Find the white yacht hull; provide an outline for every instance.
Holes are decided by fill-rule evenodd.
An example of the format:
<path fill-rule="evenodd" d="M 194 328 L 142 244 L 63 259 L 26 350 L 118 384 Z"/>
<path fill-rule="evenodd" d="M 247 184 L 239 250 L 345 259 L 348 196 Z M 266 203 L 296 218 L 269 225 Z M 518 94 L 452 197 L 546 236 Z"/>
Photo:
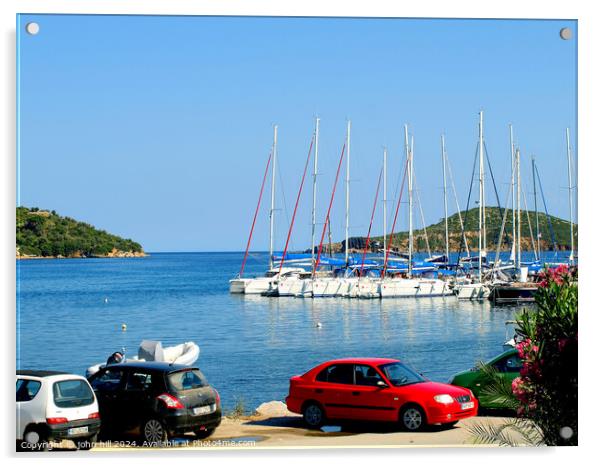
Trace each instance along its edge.
<path fill-rule="evenodd" d="M 302 297 L 311 290 L 311 279 L 304 279 L 297 277 L 288 277 L 278 281 L 278 296 Z"/>
<path fill-rule="evenodd" d="M 319 278 L 314 280 L 313 284 L 312 293 L 312 297 L 332 297 L 339 296 L 342 291 L 349 285 L 343 284 L 344 280 L 339 278 Z"/>
<path fill-rule="evenodd" d="M 234 279 L 230 280 L 230 293 L 235 294 L 244 294 L 246 285 L 251 279 L 249 278 L 236 278 L 238 279 Z"/>
<path fill-rule="evenodd" d="M 444 296 L 453 294 L 446 282 L 438 279 L 423 279 L 403 278 L 397 279 L 393 279 L 383 280 L 380 285 L 380 295 L 382 298 L 399 297 L 427 297 Z"/>
<path fill-rule="evenodd" d="M 380 298 L 381 279 L 362 278 L 358 282 L 358 292 L 357 297 L 365 299 L 369 299 Z"/>
<path fill-rule="evenodd" d="M 251 279 L 245 284 L 244 294 L 260 294 L 267 293 L 276 283 L 273 277 L 260 277 Z"/>
<path fill-rule="evenodd" d="M 468 284 L 463 284 L 457 285 L 455 289 L 457 294 L 458 299 L 467 300 L 480 300 L 487 299 L 490 293 L 490 289 L 486 285 L 479 283 L 470 283 Z"/>

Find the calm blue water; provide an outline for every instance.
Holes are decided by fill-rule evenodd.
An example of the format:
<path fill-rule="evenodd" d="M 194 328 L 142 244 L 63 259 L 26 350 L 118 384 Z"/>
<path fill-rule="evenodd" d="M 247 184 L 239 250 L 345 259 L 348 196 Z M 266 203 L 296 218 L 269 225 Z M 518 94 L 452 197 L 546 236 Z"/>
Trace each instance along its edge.
<path fill-rule="evenodd" d="M 408 361 L 433 380 L 446 381 L 453 373 L 473 366 L 476 360 L 489 358 L 500 352 L 505 336 L 505 321 L 513 318 L 516 307 L 494 307 L 489 303 L 458 302 L 454 297 L 439 298 L 375 300 L 271 298 L 229 295 L 228 280 L 238 273 L 242 253 L 156 253 L 144 259 L 75 259 L 18 261 L 17 316 L 17 368 L 63 370 L 82 374 L 89 365 L 105 361 L 109 354 L 124 347 L 129 355 L 135 355 L 141 339 L 161 340 L 164 346 L 193 340 L 201 347 L 201 355 L 197 363 L 222 396 L 226 409 L 232 408 L 238 399 L 243 399 L 248 410 L 265 401 L 283 400 L 287 393 L 289 376 L 304 372 L 320 362 L 336 357 L 363 356 L 397 357 Z M 264 272 L 268 255 L 257 254 L 250 258 L 247 268 L 250 274 Z M 121 323 L 127 323 L 127 332 L 121 332 Z"/>

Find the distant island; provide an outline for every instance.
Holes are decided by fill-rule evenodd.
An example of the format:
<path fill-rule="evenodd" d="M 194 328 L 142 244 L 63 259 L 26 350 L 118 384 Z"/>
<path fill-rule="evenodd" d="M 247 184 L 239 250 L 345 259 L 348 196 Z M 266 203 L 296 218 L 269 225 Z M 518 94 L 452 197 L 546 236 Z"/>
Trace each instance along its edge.
<path fill-rule="evenodd" d="M 545 213 L 540 212 L 536 215 L 535 211 L 521 211 L 521 247 L 523 251 L 533 250 L 533 243 L 536 239 L 536 218 L 539 222 L 540 246 L 542 250 L 570 250 L 570 222 L 553 216 L 546 217 Z M 496 251 L 502 222 L 503 212 L 498 207 L 486 207 L 487 250 Z M 478 207 L 461 213 L 465 232 L 470 249 L 475 252 L 478 248 Z M 445 222 L 442 218 L 438 223 L 426 227 L 428 242 L 431 252 L 445 252 Z M 450 252 L 458 252 L 462 247 L 462 231 L 459 214 L 455 213 L 448 218 L 449 243 Z M 407 231 L 394 233 L 391 245 L 392 251 L 407 252 L 408 248 L 409 236 Z M 504 233 L 502 237 L 501 250 L 506 251 L 510 250 L 512 243 L 512 213 L 509 209 L 506 219 Z M 414 252 L 427 252 L 427 243 L 423 228 L 414 228 Z M 365 245 L 366 237 L 349 237 L 349 252 L 362 252 Z M 383 234 L 377 235 L 372 234 L 370 242 L 370 252 L 377 252 L 383 248 Z M 325 242 L 323 251 L 344 252 L 344 240 L 330 245 Z M 577 248 L 578 228 L 575 222 L 574 227 L 575 250 Z M 382 228 L 375 224 L 372 229 L 381 232 Z M 400 211 L 400 215 L 407 215 L 407 211 Z M 310 247 L 306 252 L 312 252 Z M 415 222 L 420 220 L 415 217 Z"/>
<path fill-rule="evenodd" d="M 89 224 L 67 217 L 60 216 L 54 211 L 43 210 L 36 207 L 16 207 L 16 259 L 111 257 L 142 257 L 146 256 L 140 244 L 130 239 L 125 239 L 96 228 Z"/>

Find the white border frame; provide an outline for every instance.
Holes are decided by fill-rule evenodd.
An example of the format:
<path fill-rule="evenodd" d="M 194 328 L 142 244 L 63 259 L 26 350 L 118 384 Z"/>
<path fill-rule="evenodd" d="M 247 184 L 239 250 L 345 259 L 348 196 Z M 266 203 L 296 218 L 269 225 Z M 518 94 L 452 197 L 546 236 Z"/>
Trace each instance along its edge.
<path fill-rule="evenodd" d="M 174 455 L 191 462 L 191 455 L 197 456 L 199 461 L 222 461 L 227 457 L 237 461 L 266 464 L 307 462 L 319 458 L 329 461 L 362 462 L 418 462 L 422 465 L 452 461 L 501 464 L 517 461 L 576 463 L 596 454 L 598 429 L 596 376 L 599 372 L 595 359 L 599 352 L 597 341 L 602 315 L 594 299 L 595 273 L 593 265 L 596 227 L 600 224 L 599 190 L 600 150 L 595 138 L 599 132 L 600 86 L 602 79 L 599 52 L 594 44 L 602 44 L 602 25 L 592 2 L 529 1 L 505 0 L 493 2 L 462 0 L 428 0 L 395 4 L 381 0 L 362 1 L 354 0 L 298 0 L 285 3 L 266 0 L 223 0 L 219 1 L 167 0 L 51 0 L 4 0 L 0 5 L 3 42 L 1 68 L 2 109 L 0 113 L 3 149 L 0 170 L 1 213 L 0 244 L 0 282 L 4 323 L 4 351 L 8 359 L 4 366 L 1 398 L 6 411 L 3 417 L 12 421 L 9 426 L 3 421 L 1 437 L 5 455 L 14 456 L 12 439 L 14 416 L 12 374 L 15 368 L 15 297 L 14 228 L 16 195 L 15 62 L 15 35 L 16 13 L 128 14 L 179 15 L 299 16 L 496 18 L 575 19 L 579 20 L 578 65 L 579 222 L 581 308 L 584 321 L 580 326 L 580 427 L 578 448 L 520 449 L 516 450 L 482 449 L 476 450 L 440 448 L 401 450 L 300 450 L 217 452 L 161 452 L 126 454 L 109 454 L 113 458 L 158 465 Z M 43 459 L 62 463 L 68 458 L 80 462 L 85 457 L 80 454 L 50 454 Z M 107 460 L 107 454 L 91 455 L 85 460 L 99 464 Z"/>

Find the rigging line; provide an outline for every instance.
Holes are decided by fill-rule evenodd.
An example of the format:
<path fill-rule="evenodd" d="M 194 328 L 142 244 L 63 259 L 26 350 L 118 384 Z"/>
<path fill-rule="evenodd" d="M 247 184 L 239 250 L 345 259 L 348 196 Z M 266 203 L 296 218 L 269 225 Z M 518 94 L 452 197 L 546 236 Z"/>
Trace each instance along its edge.
<path fill-rule="evenodd" d="M 294 209 L 292 218 L 286 240 L 285 247 L 281 259 L 279 269 L 279 276 L 281 272 L 288 247 L 291 236 L 298 207 L 304 183 L 306 176 L 308 166 L 311 158 L 314 141 L 314 136 L 312 136 L 308 154 L 306 161 L 302 178 L 299 188 Z"/>
<path fill-rule="evenodd" d="M 329 257 L 333 258 L 332 242 L 331 225 L 330 218 L 329 218 L 327 223 L 328 227 L 328 238 L 329 242 L 328 249 Z"/>
<path fill-rule="evenodd" d="M 526 217 L 527 217 L 528 224 L 533 250 L 534 251 L 536 251 L 535 243 L 530 218 L 530 212 L 528 208 L 527 200 L 526 196 L 525 191 L 521 189 L 523 196 L 525 210 L 527 213 Z"/>
<path fill-rule="evenodd" d="M 428 256 L 430 257 L 432 256 L 426 226 L 422 207 L 420 199 L 419 190 L 417 185 L 415 173 L 414 172 L 413 187 L 414 185 L 413 191 L 416 191 L 416 197 L 418 204 L 421 217 L 423 226 L 423 230 L 425 238 Z"/>
<path fill-rule="evenodd" d="M 393 197 L 391 198 L 392 200 L 396 199 L 398 195 L 398 191 L 402 177 L 405 163 L 401 163 L 399 170 L 398 175 L 396 178 L 396 185 Z M 394 204 L 393 202 L 391 205 L 390 212 L 389 210 L 388 214 L 389 217 L 393 215 L 394 207 L 392 207 L 396 204 Z"/>
<path fill-rule="evenodd" d="M 315 275 L 315 273 L 320 263 L 320 259 L 322 251 L 324 238 L 326 231 L 327 224 L 329 231 L 330 236 L 330 214 L 338 181 L 341 167 L 345 152 L 346 144 L 344 142 L 342 149 L 340 158 L 338 166 L 332 191 L 329 205 L 322 233 L 319 247 L 316 262 L 313 269 L 312 274 L 312 279 Z M 331 244 L 329 240 L 329 245 L 331 248 Z"/>
<path fill-rule="evenodd" d="M 462 235 L 465 236 L 465 226 L 468 212 L 470 204 L 470 200 L 472 193 L 476 168 L 476 164 L 479 150 L 479 143 L 477 143 L 473 164 L 473 168 L 471 177 L 471 181 L 469 189 L 469 192 L 467 200 L 466 208 L 463 221 L 461 221 L 462 229 Z M 456 276 L 459 268 L 461 252 L 461 247 L 460 245 L 458 252 L 456 267 Z M 478 251 L 479 256 L 482 251 Z M 461 216 L 461 212 L 457 213 Z"/>
<path fill-rule="evenodd" d="M 556 241 L 553 227 L 549 213 L 547 207 L 544 194 L 540 177 L 539 172 L 537 165 L 535 165 L 535 170 L 539 185 L 542 199 L 545 211 L 549 229 L 554 251 L 557 252 L 558 246 Z"/>
<path fill-rule="evenodd" d="M 505 204 L 505 208 L 503 216 L 501 229 L 503 229 L 504 228 L 507 216 L 509 199 L 510 199 L 510 195 L 512 191 L 512 185 L 508 186 L 508 191 Z M 497 248 L 496 249 L 496 254 L 494 262 L 494 268 L 497 263 L 498 263 L 501 249 L 502 237 L 502 236 L 501 232 L 498 236 Z"/>
<path fill-rule="evenodd" d="M 459 219 L 461 230 L 464 231 L 464 227 L 460 208 L 457 194 L 453 175 L 450 163 L 447 154 L 447 150 L 445 153 L 446 165 L 448 169 L 455 200 L 455 202 L 458 214 L 457 214 Z M 468 258 L 470 256 L 470 251 L 467 239 L 465 234 L 463 232 L 462 236 L 465 246 Z"/>
<path fill-rule="evenodd" d="M 399 195 L 394 217 L 393 223 L 391 229 L 391 233 L 389 236 L 390 240 L 388 243 L 381 277 L 384 278 L 386 275 L 386 271 L 388 259 L 392 243 L 393 243 L 393 234 L 398 215 L 399 209 L 401 202 L 403 191 L 405 184 L 406 177 L 408 172 L 408 161 L 406 158 L 405 164 L 404 162 L 405 167 L 402 184 L 401 185 L 401 190 L 399 191 Z"/>
<path fill-rule="evenodd" d="M 369 246 L 370 240 L 370 236 L 376 208 L 378 201 L 382 176 L 383 176 L 383 168 L 381 168 L 376 191 L 376 195 L 374 201 L 372 212 L 364 249 L 362 257 L 361 267 L 359 276 L 361 277 L 362 273 L 363 273 L 366 254 Z"/>
<path fill-rule="evenodd" d="M 290 218 L 286 199 L 286 195 L 284 190 L 284 186 L 283 179 L 281 173 L 280 167 L 281 163 L 278 163 L 276 166 L 280 183 L 279 184 L 280 189 L 283 201 L 284 213 L 285 213 L 286 223 L 290 224 Z"/>
<path fill-rule="evenodd" d="M 535 259 L 540 260 L 541 253 L 540 248 L 541 246 L 540 241 L 541 237 L 539 223 L 539 212 L 537 202 L 537 190 L 535 170 L 535 158 L 532 154 L 532 173 L 534 202 L 535 220 L 536 225 L 535 236 L 537 247 L 535 254 Z"/>
<path fill-rule="evenodd" d="M 495 180 L 488 153 L 487 147 L 485 142 L 483 142 L 487 162 L 492 180 L 493 185 L 498 207 L 499 214 L 502 218 L 502 210 Z M 502 229 L 499 234 L 504 235 L 504 239 L 506 244 L 510 244 L 507 232 L 505 232 L 505 229 Z"/>
<path fill-rule="evenodd" d="M 265 261 L 266 260 L 262 257 L 260 257 L 260 253 L 254 252 L 249 251 L 248 257 L 248 261 L 249 263 L 252 259 L 254 264 L 263 264 Z"/>
<path fill-rule="evenodd" d="M 245 253 L 238 276 L 241 277 L 243 273 L 249 253 L 249 250 L 258 214 L 260 207 L 265 185 L 266 180 L 269 169 L 272 159 L 273 153 L 270 151 L 264 174 L 261 186 L 258 202 L 255 211 L 246 247 Z"/>

